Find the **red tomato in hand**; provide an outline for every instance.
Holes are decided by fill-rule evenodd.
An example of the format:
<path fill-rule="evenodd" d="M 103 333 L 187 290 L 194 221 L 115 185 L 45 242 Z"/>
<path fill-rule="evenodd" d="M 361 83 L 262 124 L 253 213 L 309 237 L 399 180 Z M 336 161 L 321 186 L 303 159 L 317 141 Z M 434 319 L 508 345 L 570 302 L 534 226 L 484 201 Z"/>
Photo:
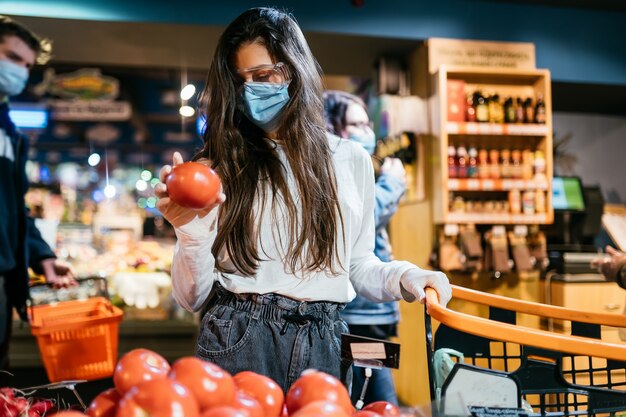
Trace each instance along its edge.
<path fill-rule="evenodd" d="M 378 401 L 369 404 L 362 408 L 363 411 L 371 411 L 378 414 L 383 417 L 400 417 L 400 411 L 398 407 L 393 404 L 386 401 Z"/>
<path fill-rule="evenodd" d="M 123 395 L 134 386 L 142 382 L 160 378 L 166 378 L 170 370 L 170 366 L 166 359 L 157 353 L 146 349 L 135 349 L 125 354 L 118 362 L 114 371 L 113 380 L 115 386 L 121 395 Z"/>
<path fill-rule="evenodd" d="M 185 357 L 176 361 L 172 367 L 168 378 L 178 381 L 189 389 L 195 396 L 199 404 L 201 411 L 214 407 L 221 406 L 231 406 L 235 399 L 236 386 L 232 376 L 227 372 L 218 366 L 214 364 L 195 357 Z"/>
<path fill-rule="evenodd" d="M 264 417 L 264 411 L 259 402 L 255 399 L 249 395 L 241 391 L 237 391 L 235 397 L 233 407 L 248 413 L 248 417 Z"/>
<path fill-rule="evenodd" d="M 227 406 L 221 406 L 219 407 L 215 407 L 208 410 L 203 413 L 200 417 L 249 417 L 249 413 L 247 411 Z"/>
<path fill-rule="evenodd" d="M 117 410 L 117 407 L 121 397 L 116 388 L 111 388 L 99 394 L 93 399 L 86 412 L 91 417 L 114 417 Z"/>
<path fill-rule="evenodd" d="M 335 403 L 341 406 L 349 416 L 353 411 L 350 397 L 346 388 L 337 378 L 328 374 L 321 372 L 315 371 L 305 373 L 293 383 L 288 392 L 286 398 L 286 403 L 288 411 L 290 415 L 294 413 L 307 404 L 317 401 L 323 401 Z"/>
<path fill-rule="evenodd" d="M 349 417 L 350 414 L 345 411 L 343 407 L 338 404 L 332 402 L 322 401 L 314 401 L 304 406 L 297 411 L 292 417 Z"/>
<path fill-rule="evenodd" d="M 220 188 L 220 180 L 217 174 L 209 167 L 201 163 L 189 161 L 174 166 L 166 178 L 166 184 L 169 197 L 177 204 L 183 207 L 194 209 L 202 209 L 214 203 L 217 199 Z"/>
<path fill-rule="evenodd" d="M 193 394 L 183 385 L 175 381 L 165 378 L 161 378 L 143 382 L 130 389 L 123 397 L 119 403 L 116 417 L 135 417 L 139 416 L 162 417 L 199 417 L 199 406 Z"/>
<path fill-rule="evenodd" d="M 244 371 L 234 375 L 234 380 L 236 385 L 239 390 L 246 393 L 256 399 L 264 410 L 265 417 L 279 417 L 282 413 L 284 402 L 284 394 L 281 387 L 272 379 L 266 376 L 249 371 Z"/>
<path fill-rule="evenodd" d="M 88 417 L 87 415 L 77 411 L 62 411 L 60 412 L 55 414 L 50 417 Z"/>
<path fill-rule="evenodd" d="M 372 411 L 364 410 L 360 410 L 362 411 L 357 411 L 356 413 L 352 414 L 352 417 L 382 417 L 381 415 Z"/>

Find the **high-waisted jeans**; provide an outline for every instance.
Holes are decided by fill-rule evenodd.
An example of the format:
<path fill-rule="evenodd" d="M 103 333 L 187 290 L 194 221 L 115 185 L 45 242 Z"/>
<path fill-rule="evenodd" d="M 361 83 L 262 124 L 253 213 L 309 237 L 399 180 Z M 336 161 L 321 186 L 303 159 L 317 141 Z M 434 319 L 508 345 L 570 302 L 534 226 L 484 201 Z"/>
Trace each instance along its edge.
<path fill-rule="evenodd" d="M 350 380 L 350 361 L 341 360 L 341 333 L 348 333 L 348 326 L 339 316 L 345 304 L 329 302 L 302 302 L 276 294 L 233 294 L 215 282 L 215 287 L 203 317 L 197 342 L 196 355 L 214 363 L 233 374 L 246 370 L 254 371 L 272 378 L 286 391 L 304 370 L 311 368 L 334 375 L 349 387 Z"/>

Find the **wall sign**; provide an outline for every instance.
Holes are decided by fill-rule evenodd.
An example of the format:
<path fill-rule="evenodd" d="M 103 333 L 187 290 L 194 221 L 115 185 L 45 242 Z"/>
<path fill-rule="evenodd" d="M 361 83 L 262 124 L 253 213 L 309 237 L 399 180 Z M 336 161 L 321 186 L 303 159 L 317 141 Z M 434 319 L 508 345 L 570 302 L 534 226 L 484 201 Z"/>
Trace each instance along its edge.
<path fill-rule="evenodd" d="M 448 65 L 478 68 L 486 67 L 493 68 L 520 69 L 536 69 L 534 43 L 479 41 L 436 38 L 430 38 L 426 43 L 428 51 L 429 73 L 436 73 L 441 65 Z"/>
<path fill-rule="evenodd" d="M 47 103 L 50 105 L 52 112 L 51 116 L 53 120 L 68 121 L 122 121 L 130 119 L 132 112 L 131 107 L 129 102 L 121 101 L 104 101 L 106 100 L 83 101 L 51 100 Z"/>

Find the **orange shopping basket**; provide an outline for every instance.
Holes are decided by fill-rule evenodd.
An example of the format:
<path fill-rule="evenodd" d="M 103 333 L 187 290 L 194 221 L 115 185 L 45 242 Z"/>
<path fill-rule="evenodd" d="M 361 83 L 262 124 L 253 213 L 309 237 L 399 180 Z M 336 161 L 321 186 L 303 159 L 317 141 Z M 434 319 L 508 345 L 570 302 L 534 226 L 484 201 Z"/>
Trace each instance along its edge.
<path fill-rule="evenodd" d="M 436 292 L 428 288 L 425 319 L 431 398 L 437 401 L 441 395 L 441 403 L 436 402 L 437 415 L 446 415 L 446 390 L 454 384 L 454 378 L 459 374 L 469 381 L 487 381 L 492 377 L 497 377 L 496 389 L 508 385 L 515 386 L 516 406 L 525 410 L 527 416 L 626 415 L 626 344 L 617 340 L 603 340 L 606 334 L 616 339 L 617 329 L 626 329 L 626 316 L 610 314 L 586 312 L 509 298 L 453 286 L 453 299 L 488 307 L 489 318 L 457 312 L 439 305 Z M 556 320 L 571 325 L 569 334 L 518 325 L 516 321 L 529 315 L 541 318 L 539 323 L 551 323 Z M 472 392 L 481 394 L 483 388 L 456 382 L 456 390 L 450 391 L 461 408 L 473 406 Z M 455 352 L 446 359 L 454 363 L 452 367 L 434 359 L 437 354 Z M 441 385 L 441 371 L 446 367 L 449 374 Z M 440 324 L 434 332 L 431 317 Z M 435 378 L 439 385 L 435 388 Z"/>
<path fill-rule="evenodd" d="M 44 365 L 50 382 L 56 382 L 68 380 L 92 380 L 112 376 L 117 361 L 119 324 L 124 316 L 122 310 L 116 307 L 105 297 L 95 297 L 81 300 L 65 301 L 30 307 L 31 333 L 36 337 Z"/>

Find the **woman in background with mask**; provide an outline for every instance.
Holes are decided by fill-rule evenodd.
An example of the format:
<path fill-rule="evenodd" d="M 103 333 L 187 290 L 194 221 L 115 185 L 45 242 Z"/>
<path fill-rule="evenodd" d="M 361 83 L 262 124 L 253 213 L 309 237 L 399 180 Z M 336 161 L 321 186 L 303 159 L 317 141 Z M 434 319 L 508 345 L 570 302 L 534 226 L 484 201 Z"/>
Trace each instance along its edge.
<path fill-rule="evenodd" d="M 223 189 L 216 204 L 201 210 L 188 210 L 170 201 L 165 184 L 158 184 L 155 190 L 159 199 L 158 208 L 174 227 L 177 237 L 172 270 L 174 298 L 187 310 L 204 312 L 197 342 L 197 356 L 212 361 L 233 374 L 248 369 L 271 377 L 285 390 L 309 367 L 346 379 L 349 364 L 340 359 L 340 335 L 348 330 L 338 312 L 358 293 L 377 301 L 423 299 L 426 286 L 436 288 L 444 305 L 450 298 L 451 290 L 446 276 L 442 272 L 425 271 L 407 262 L 383 263 L 373 255 L 374 229 L 374 185 L 372 165 L 367 153 L 357 144 L 327 136 L 324 123 L 320 69 L 293 17 L 272 8 L 253 8 L 238 16 L 221 34 L 208 74 L 202 102 L 207 116 L 204 146 L 195 158 L 207 160 L 221 177 Z M 172 167 L 162 167 L 160 180 L 164 181 Z M 180 155 L 175 153 L 174 164 L 182 163 Z"/>
<path fill-rule="evenodd" d="M 365 103 L 357 96 L 341 91 L 329 90 L 324 92 L 324 108 L 328 131 L 344 139 L 348 139 L 361 145 L 371 155 L 375 154 L 376 138 L 370 122 Z M 405 171 L 401 161 L 396 158 L 385 158 L 375 184 L 375 203 L 374 207 L 375 239 L 374 253 L 383 263 L 393 260 L 387 230 L 388 223 L 397 210 L 399 202 L 406 190 Z M 399 321 L 399 310 L 397 302 L 376 303 L 358 295 L 342 312 L 341 316 L 349 325 L 350 333 L 361 336 L 385 339 L 397 335 L 397 325 Z M 377 401 L 387 401 L 397 405 L 398 402 L 390 369 L 384 368 L 373 372 L 364 400 L 365 404 Z M 352 398 L 354 403 L 359 399 L 365 379 L 365 368 L 353 367 L 353 377 Z"/>

